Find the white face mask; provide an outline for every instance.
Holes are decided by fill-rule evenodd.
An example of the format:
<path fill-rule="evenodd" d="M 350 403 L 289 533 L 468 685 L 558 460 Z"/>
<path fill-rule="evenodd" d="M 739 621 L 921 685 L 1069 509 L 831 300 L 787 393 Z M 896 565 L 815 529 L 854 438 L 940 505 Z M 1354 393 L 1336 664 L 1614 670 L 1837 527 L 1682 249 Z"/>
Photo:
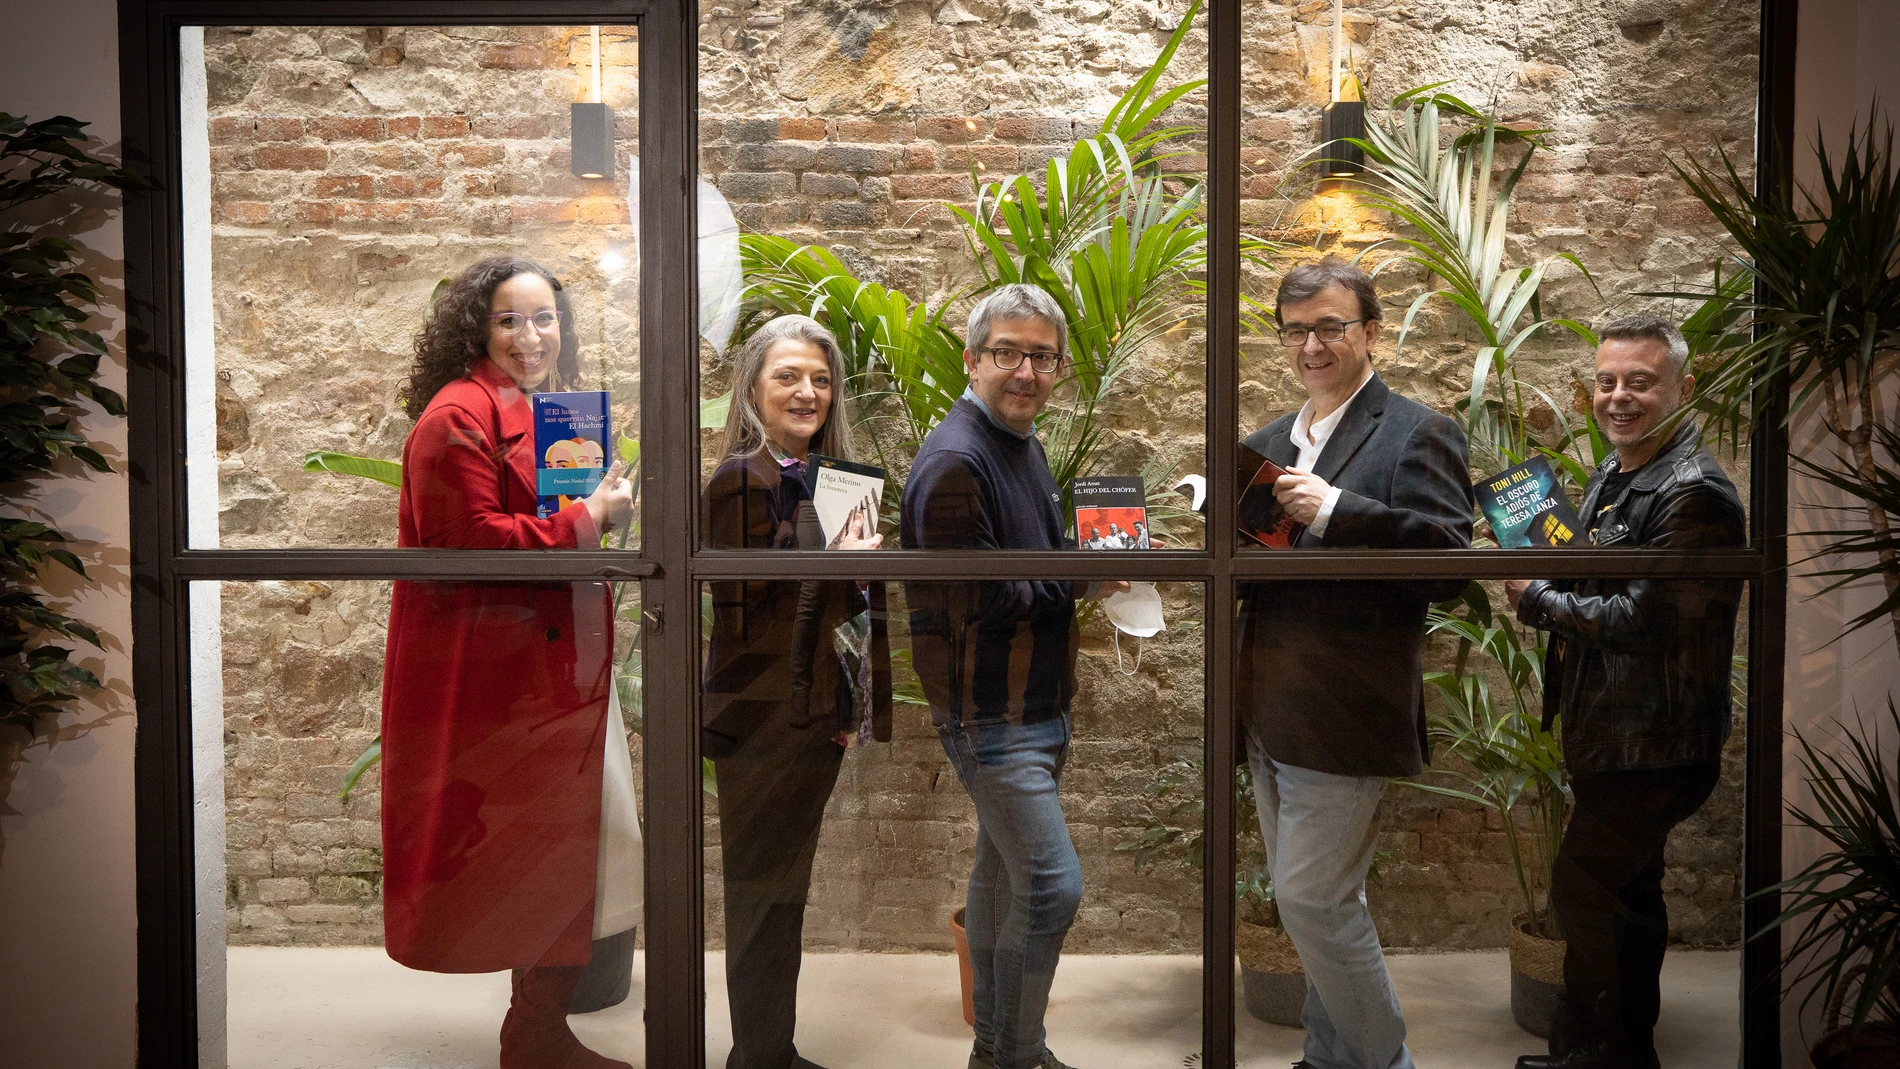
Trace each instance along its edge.
<path fill-rule="evenodd" d="M 1102 607 L 1110 620 L 1119 631 L 1141 638 L 1149 637 L 1164 629 L 1162 602 L 1155 584 L 1151 582 L 1134 582 L 1128 591 L 1115 594 L 1103 600 Z"/>

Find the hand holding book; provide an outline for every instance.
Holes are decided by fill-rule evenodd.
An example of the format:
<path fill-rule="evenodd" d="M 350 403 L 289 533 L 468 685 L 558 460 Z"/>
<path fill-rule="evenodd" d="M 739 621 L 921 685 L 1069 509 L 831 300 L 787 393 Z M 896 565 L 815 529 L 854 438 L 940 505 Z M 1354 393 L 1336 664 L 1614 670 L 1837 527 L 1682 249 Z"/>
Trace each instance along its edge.
<path fill-rule="evenodd" d="M 867 496 L 853 506 L 837 531 L 827 543 L 826 549 L 861 550 L 873 550 L 881 547 L 883 535 L 876 532 L 877 518 L 876 500 Z"/>

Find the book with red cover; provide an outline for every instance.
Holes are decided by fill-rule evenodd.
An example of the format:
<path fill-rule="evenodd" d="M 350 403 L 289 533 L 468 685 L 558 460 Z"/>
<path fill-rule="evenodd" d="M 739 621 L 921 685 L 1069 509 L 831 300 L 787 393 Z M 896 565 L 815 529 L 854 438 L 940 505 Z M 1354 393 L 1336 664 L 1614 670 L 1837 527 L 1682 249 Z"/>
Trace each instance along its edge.
<path fill-rule="evenodd" d="M 1270 548 L 1290 548 L 1304 530 L 1304 526 L 1293 521 L 1273 493 L 1273 485 L 1286 471 L 1242 442 L 1239 447 L 1236 460 L 1236 470 L 1239 475 L 1237 517 L 1237 525 L 1241 534 L 1256 544 Z"/>

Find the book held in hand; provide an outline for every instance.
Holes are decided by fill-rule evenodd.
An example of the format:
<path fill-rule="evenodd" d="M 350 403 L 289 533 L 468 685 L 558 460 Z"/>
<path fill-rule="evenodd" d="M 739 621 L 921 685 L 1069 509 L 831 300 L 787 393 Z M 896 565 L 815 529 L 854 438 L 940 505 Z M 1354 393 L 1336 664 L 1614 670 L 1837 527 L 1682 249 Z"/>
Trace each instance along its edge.
<path fill-rule="evenodd" d="M 610 399 L 607 391 L 537 392 L 531 395 L 534 422 L 537 512 L 543 519 L 596 490 L 607 468 Z"/>
<path fill-rule="evenodd" d="M 1505 470 L 1480 482 L 1474 489 L 1480 506 L 1490 524 L 1494 537 L 1501 548 L 1552 547 L 1567 545 L 1574 541 L 1582 529 L 1582 525 L 1547 459 L 1540 456 Z"/>
<path fill-rule="evenodd" d="M 855 526 L 858 532 L 853 536 L 862 540 L 878 533 L 879 508 L 887 472 L 882 468 L 812 453 L 807 459 L 805 477 L 807 488 L 818 518 L 826 549 L 838 548 L 844 536 Z"/>
<path fill-rule="evenodd" d="M 1237 524 L 1240 533 L 1256 544 L 1270 548 L 1290 548 L 1304 531 L 1304 525 L 1294 522 L 1273 492 L 1274 483 L 1288 472 L 1243 442 L 1237 450 L 1236 470 L 1239 474 Z"/>
<path fill-rule="evenodd" d="M 1139 477 L 1093 477 L 1074 479 L 1070 485 L 1070 500 L 1075 513 L 1077 543 L 1082 549 L 1152 549 L 1146 517 L 1144 484 Z"/>

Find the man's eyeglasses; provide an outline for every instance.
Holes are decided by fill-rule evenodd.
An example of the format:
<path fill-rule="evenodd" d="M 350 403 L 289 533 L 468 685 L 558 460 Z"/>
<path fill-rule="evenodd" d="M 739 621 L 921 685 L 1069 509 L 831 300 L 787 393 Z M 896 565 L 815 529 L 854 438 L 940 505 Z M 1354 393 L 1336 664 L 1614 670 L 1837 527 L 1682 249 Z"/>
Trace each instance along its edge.
<path fill-rule="evenodd" d="M 555 327 L 559 320 L 559 312 L 552 310 L 544 310 L 529 315 L 516 312 L 508 312 L 493 314 L 489 317 L 493 326 L 503 334 L 512 335 L 518 334 L 526 324 L 532 323 L 538 333 L 545 333 Z"/>
<path fill-rule="evenodd" d="M 1324 321 L 1312 327 L 1294 326 L 1278 330 L 1277 334 L 1283 345 L 1289 348 L 1302 347 L 1307 341 L 1309 334 L 1317 336 L 1322 343 L 1337 343 L 1346 337 L 1348 327 L 1353 324 L 1367 322 L 1365 318 L 1342 321 L 1332 320 Z"/>
<path fill-rule="evenodd" d="M 1037 351 L 1028 353 L 1008 347 L 990 347 L 983 350 L 990 356 L 999 370 L 1012 371 L 1020 368 L 1025 358 L 1029 359 L 1034 372 L 1040 374 L 1054 374 L 1059 368 L 1063 359 L 1060 353 L 1045 351 Z"/>

